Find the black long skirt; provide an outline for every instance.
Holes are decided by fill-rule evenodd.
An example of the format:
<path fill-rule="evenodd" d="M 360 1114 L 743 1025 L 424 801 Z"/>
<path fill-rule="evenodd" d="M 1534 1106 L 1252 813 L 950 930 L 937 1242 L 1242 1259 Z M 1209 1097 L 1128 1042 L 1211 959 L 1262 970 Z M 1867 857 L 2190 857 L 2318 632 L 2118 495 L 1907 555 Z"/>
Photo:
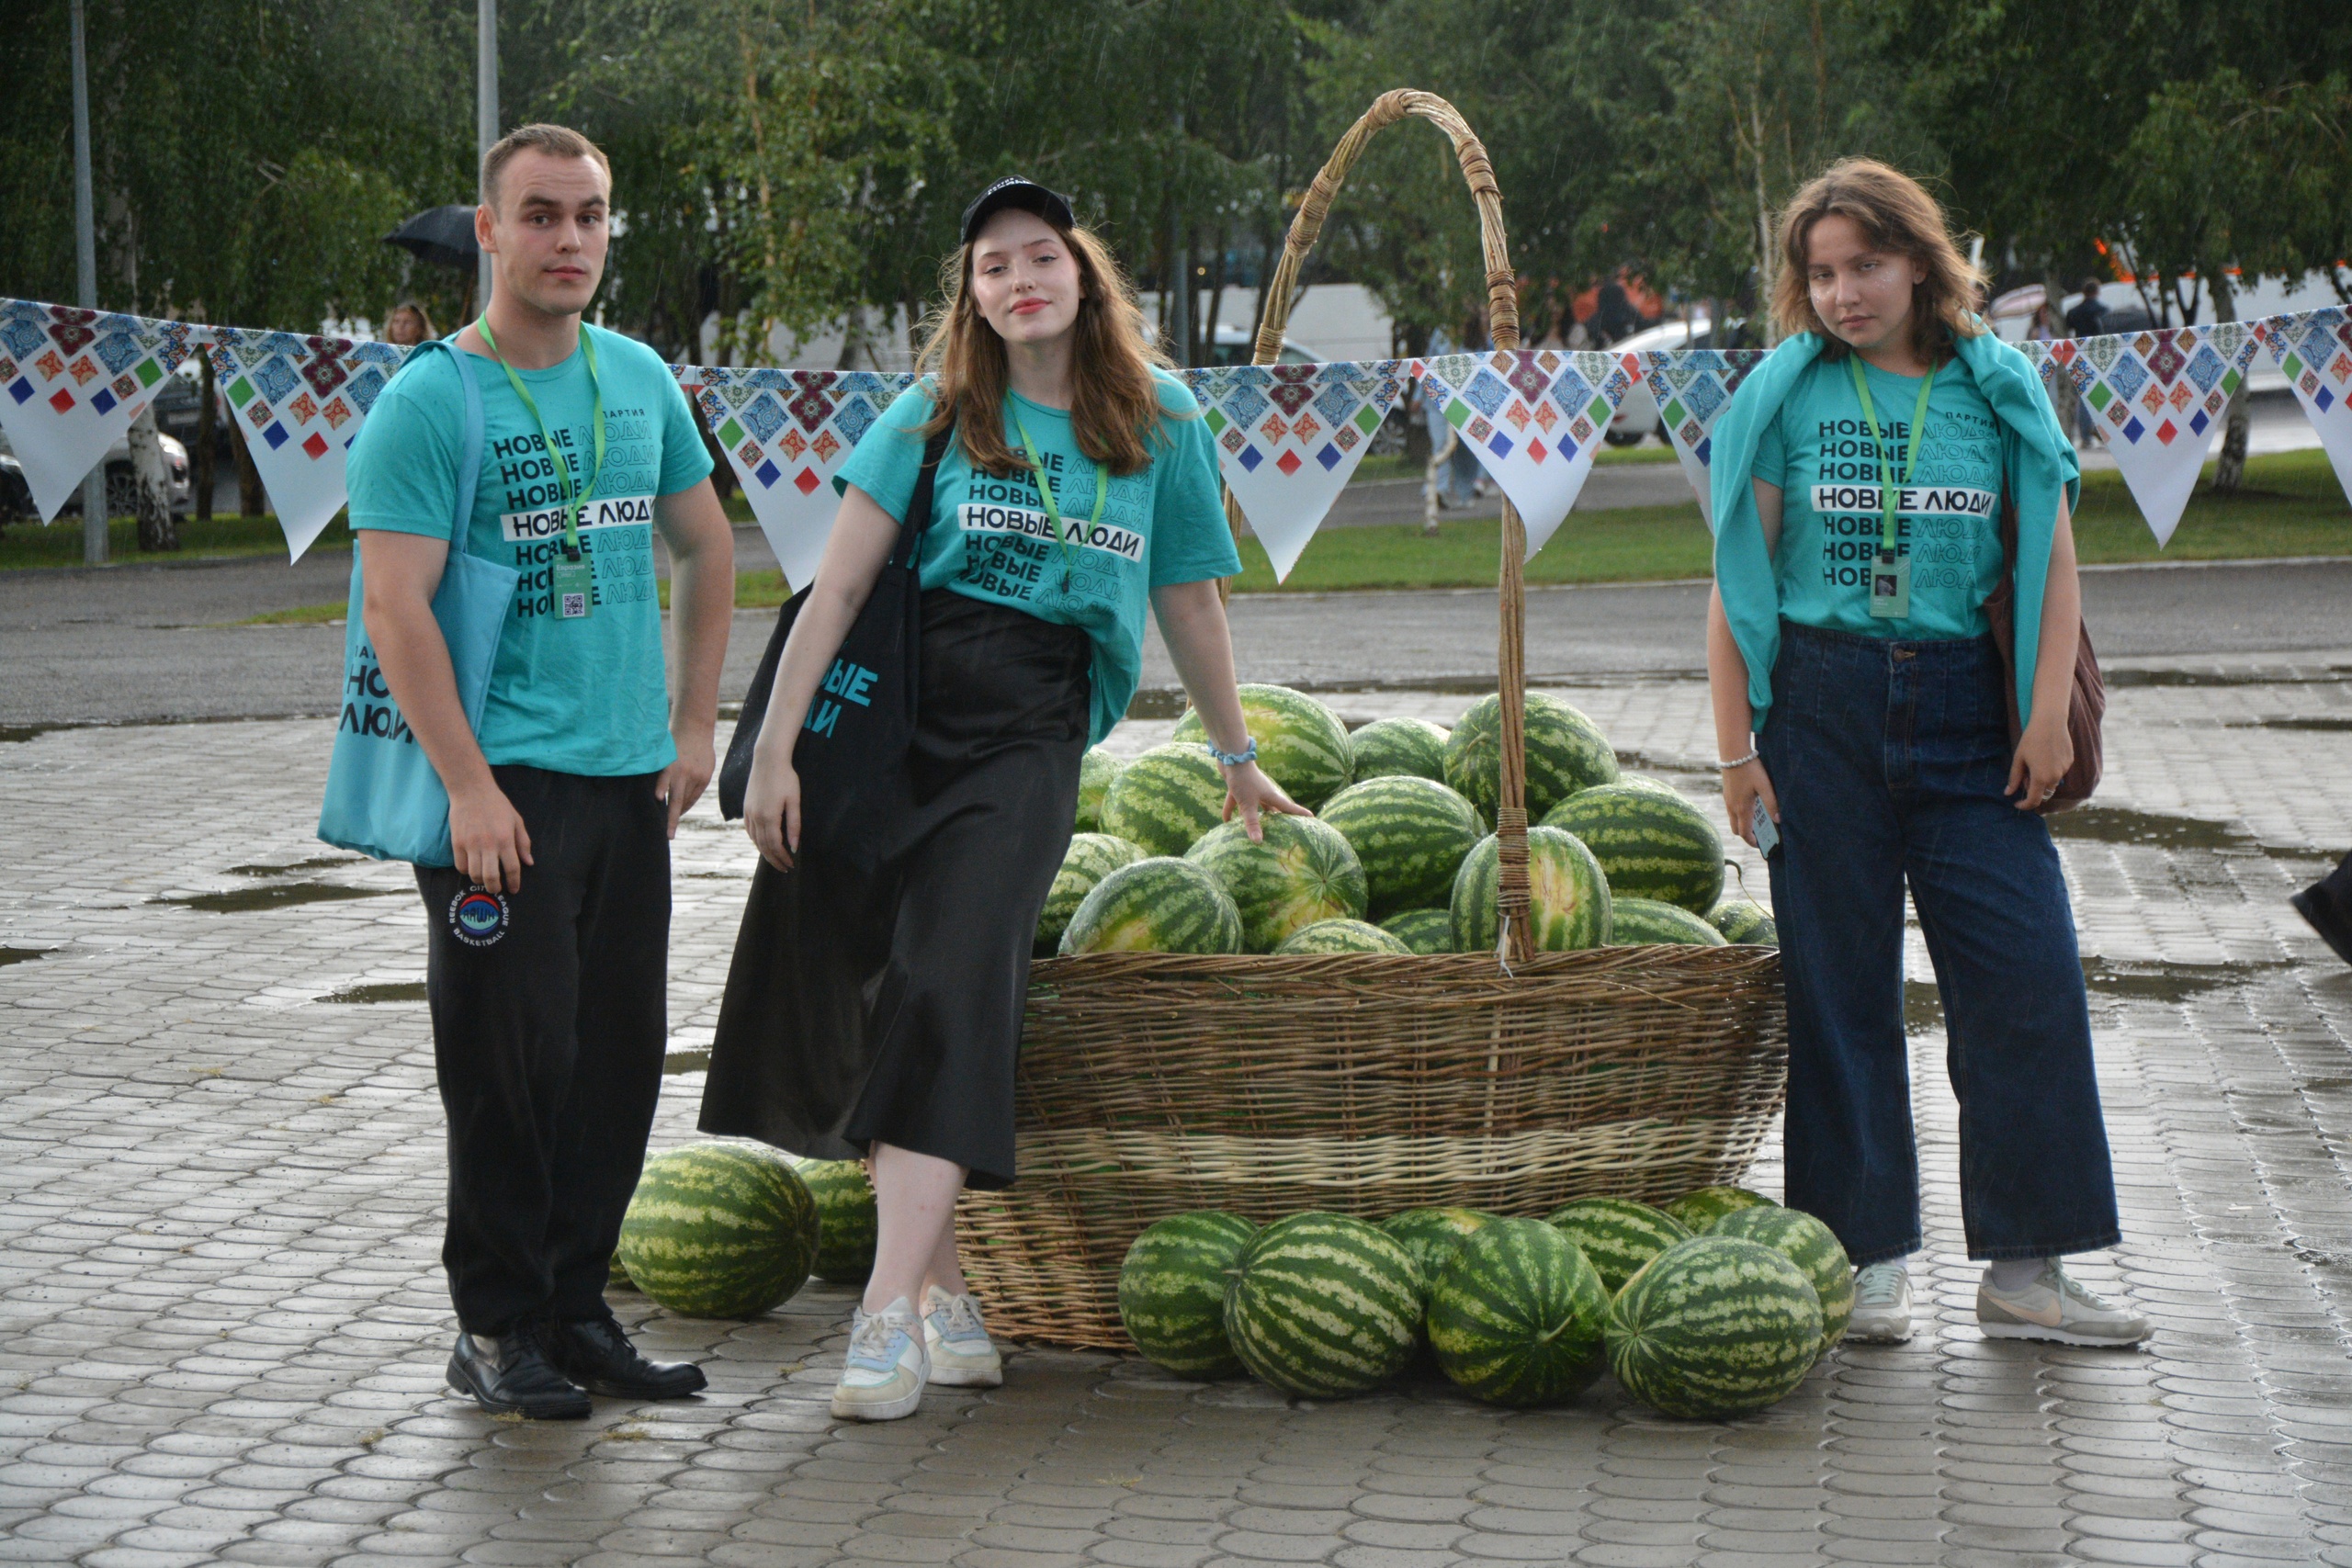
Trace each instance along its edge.
<path fill-rule="evenodd" d="M 807 1157 L 859 1158 L 876 1140 L 967 1167 L 969 1186 L 1000 1189 L 1013 1180 L 1014 1077 L 1035 924 L 1072 835 L 1080 761 L 1090 734 L 1090 641 L 1084 632 L 944 590 L 923 594 L 918 715 L 903 801 L 876 814 L 877 871 L 848 873 L 810 845 L 789 874 L 758 864 L 723 998 L 698 1124 L 704 1132 L 755 1138 Z"/>

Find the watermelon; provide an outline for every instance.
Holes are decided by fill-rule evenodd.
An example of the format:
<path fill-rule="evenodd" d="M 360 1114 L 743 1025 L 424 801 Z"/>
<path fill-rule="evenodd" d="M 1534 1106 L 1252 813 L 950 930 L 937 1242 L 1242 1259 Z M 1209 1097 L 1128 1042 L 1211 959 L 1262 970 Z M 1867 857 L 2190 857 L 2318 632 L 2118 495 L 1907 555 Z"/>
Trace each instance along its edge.
<path fill-rule="evenodd" d="M 1719 1217 L 1707 1234 L 1752 1241 L 1770 1247 L 1796 1265 L 1811 1281 L 1821 1307 L 1823 1321 L 1821 1349 L 1825 1352 L 1842 1337 L 1855 1306 L 1854 1269 L 1840 1242 L 1825 1224 L 1811 1213 L 1775 1205 L 1762 1205 L 1738 1210 Z"/>
<path fill-rule="evenodd" d="M 1238 910 L 1214 874 L 1189 861 L 1170 857 L 1143 858 L 1112 872 L 1080 902 L 1063 935 L 1058 952 L 1065 955 L 1105 952 L 1148 952 L 1228 954 L 1241 952 L 1242 928 Z"/>
<path fill-rule="evenodd" d="M 1355 782 L 1384 776 L 1416 776 L 1442 783 L 1447 730 L 1425 720 L 1410 717 L 1390 717 L 1372 721 L 1351 733 L 1350 739 Z"/>
<path fill-rule="evenodd" d="M 617 1250 L 608 1262 L 607 1289 L 636 1290 L 635 1284 L 621 1263 Z"/>
<path fill-rule="evenodd" d="M 1698 1235 L 1671 1247 L 1634 1275 L 1611 1303 L 1605 1328 L 1608 1359 L 1619 1381 L 1633 1396 L 1671 1416 L 1716 1419 L 1747 1415 L 1768 1407 L 1795 1389 L 1819 1355 L 1822 1333 L 1821 1304 L 1804 1271 L 1781 1254 L 1758 1243 L 1727 1236 Z"/>
<path fill-rule="evenodd" d="M 1353 919 L 1330 919 L 1300 928 L 1272 951 L 1281 955 L 1376 953 L 1405 955 L 1411 952 L 1401 940 L 1380 928 Z"/>
<path fill-rule="evenodd" d="M 1298 803 L 1313 810 L 1351 781 L 1353 762 L 1349 733 L 1335 714 L 1313 697 L 1283 686 L 1245 683 L 1237 688 L 1248 734 L 1257 742 L 1259 767 Z M 1196 710 L 1189 710 L 1174 728 L 1173 740 L 1204 743 L 1209 738 Z"/>
<path fill-rule="evenodd" d="M 1774 1206 L 1769 1198 L 1738 1186 L 1719 1185 L 1702 1188 L 1686 1193 L 1661 1206 L 1662 1210 L 1690 1229 L 1694 1235 L 1704 1234 L 1722 1215 L 1747 1207 Z"/>
<path fill-rule="evenodd" d="M 1612 885 L 1611 945 L 1683 944 L 1708 946 L 1726 945 L 1723 934 L 1698 915 L 1678 905 L 1616 893 Z"/>
<path fill-rule="evenodd" d="M 1679 1222 L 1657 1209 L 1632 1200 L 1611 1197 L 1592 1197 L 1575 1201 L 1551 1213 L 1546 1222 L 1561 1231 L 1593 1266 L 1611 1296 L 1644 1265 L 1668 1247 L 1690 1237 L 1692 1233 Z"/>
<path fill-rule="evenodd" d="M 1772 914 L 1756 902 L 1745 898 L 1726 897 L 1715 905 L 1707 914 L 1708 922 L 1723 934 L 1728 943 L 1778 946 L 1777 925 Z"/>
<path fill-rule="evenodd" d="M 1607 881 L 1597 861 L 1577 838 L 1559 829 L 1537 827 L 1528 832 L 1532 934 L 1536 951 L 1563 951 L 1606 945 L 1611 936 L 1611 897 Z M 1452 892 L 1451 915 L 1456 951 L 1487 953 L 1497 949 L 1499 921 L 1496 903 L 1499 869 L 1498 838 L 1489 834 L 1464 859 Z"/>
<path fill-rule="evenodd" d="M 1724 867 L 1723 838 L 1704 814 L 1676 792 L 1649 781 L 1622 781 L 1584 789 L 1550 809 L 1542 824 L 1577 835 L 1600 862 L 1614 897 L 1645 898 L 1673 904 L 1697 914 L 1711 908 L 1722 895 Z"/>
<path fill-rule="evenodd" d="M 1224 1305 L 1229 1281 L 1243 1247 L 1257 1234 L 1258 1227 L 1238 1216 L 1218 1211 L 1200 1211 L 1162 1219 L 1141 1232 L 1129 1248 L 1119 1273 L 1118 1300 L 1122 1322 L 1145 1358 L 1177 1376 L 1204 1379 L 1230 1375 L 1243 1370 L 1226 1335 Z"/>
<path fill-rule="evenodd" d="M 1101 807 L 1109 785 L 1122 770 L 1123 764 L 1118 758 L 1099 747 L 1085 750 L 1081 759 L 1075 829 L 1080 832 L 1095 832 L 1101 830 Z"/>
<path fill-rule="evenodd" d="M 632 1280 L 654 1303 L 683 1316 L 745 1319 L 761 1314 L 790 1297 L 805 1282 L 818 1257 L 820 1222 L 815 1199 L 786 1156 L 762 1145 L 704 1142 L 648 1157 L 620 1229 L 616 1255 Z"/>
<path fill-rule="evenodd" d="M 1365 873 L 1345 837 L 1319 819 L 1267 813 L 1261 818 L 1262 840 L 1253 843 L 1242 820 L 1227 821 L 1205 834 L 1186 852 L 1186 860 L 1209 871 L 1230 896 L 1240 914 L 1245 952 L 1272 952 L 1297 930 L 1322 920 L 1363 916 L 1366 901 Z"/>
<path fill-rule="evenodd" d="M 1407 908 L 1430 906 L 1447 899 L 1462 863 L 1486 830 L 1471 803 L 1447 785 L 1423 778 L 1397 774 L 1351 784 L 1322 806 L 1320 818 L 1345 838 L 1363 866 L 1368 889 L 1370 912 L 1375 919 Z"/>
<path fill-rule="evenodd" d="M 1057 951 L 1062 935 L 1082 900 L 1110 872 L 1147 857 L 1140 846 L 1114 836 L 1095 831 L 1074 834 L 1062 865 L 1050 887 L 1035 932 L 1035 952 L 1047 955 Z"/>
<path fill-rule="evenodd" d="M 1430 1292 L 1426 1330 L 1440 1367 L 1453 1382 L 1478 1399 L 1512 1407 L 1560 1403 L 1582 1391 L 1598 1376 L 1604 1359 L 1604 1325 L 1611 1299 L 1593 1266 L 1562 1233 L 1539 1220 L 1498 1219 L 1460 1241 Z"/>
<path fill-rule="evenodd" d="M 1537 822 L 1558 803 L 1580 790 L 1614 781 L 1619 775 L 1615 757 L 1600 729 L 1577 709 L 1545 694 L 1530 692 L 1525 702 L 1526 810 L 1531 823 Z M 1445 783 L 1468 798 L 1487 820 L 1494 821 L 1499 798 L 1500 698 L 1492 694 L 1475 703 L 1450 733 L 1444 762 Z"/>
<path fill-rule="evenodd" d="M 1438 1207 L 1406 1211 L 1381 1222 L 1380 1228 L 1402 1244 L 1413 1257 L 1425 1294 L 1462 1241 L 1496 1217 L 1465 1208 Z"/>
<path fill-rule="evenodd" d="M 855 1160 L 822 1161 L 801 1159 L 793 1164 L 809 1190 L 821 1221 L 817 1256 L 812 1271 L 817 1278 L 834 1284 L 863 1285 L 872 1270 L 878 1229 L 877 1203 L 863 1162 Z"/>
<path fill-rule="evenodd" d="M 1337 1213 L 1308 1212 L 1267 1225 L 1242 1251 L 1225 1302 L 1224 1321 L 1232 1348 L 1249 1371 L 1279 1390 L 1310 1397 L 1332 1397 L 1363 1392 L 1407 1367 L 1419 1342 L 1423 1292 L 1412 1256 L 1399 1242 L 1371 1224 Z"/>
<path fill-rule="evenodd" d="M 1199 745 L 1170 744 L 1154 748 L 1131 761 L 1107 786 L 1101 810 L 1101 830 L 1141 845 L 1150 856 L 1181 856 L 1192 844 L 1221 821 L 1227 790 L 1220 769 Z"/>
<path fill-rule="evenodd" d="M 1441 907 L 1401 911 L 1379 922 L 1380 928 L 1402 942 L 1409 952 L 1419 955 L 1454 953 L 1452 916 L 1449 909 Z"/>

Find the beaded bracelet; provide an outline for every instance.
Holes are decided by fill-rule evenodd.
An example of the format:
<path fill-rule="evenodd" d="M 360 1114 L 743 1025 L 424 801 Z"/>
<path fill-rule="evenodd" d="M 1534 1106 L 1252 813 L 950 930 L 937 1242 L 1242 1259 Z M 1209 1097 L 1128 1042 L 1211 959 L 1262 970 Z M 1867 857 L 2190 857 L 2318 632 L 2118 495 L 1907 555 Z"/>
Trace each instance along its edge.
<path fill-rule="evenodd" d="M 1753 749 L 1744 756 L 1729 761 L 1720 761 L 1717 765 L 1719 772 L 1728 773 L 1760 759 L 1760 749 Z"/>

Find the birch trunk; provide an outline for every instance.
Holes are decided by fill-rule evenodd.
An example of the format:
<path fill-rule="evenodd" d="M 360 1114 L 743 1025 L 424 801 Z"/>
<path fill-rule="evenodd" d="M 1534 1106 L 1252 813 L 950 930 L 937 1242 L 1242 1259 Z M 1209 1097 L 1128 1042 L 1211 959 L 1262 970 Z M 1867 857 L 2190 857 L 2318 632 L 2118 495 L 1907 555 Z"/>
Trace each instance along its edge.
<path fill-rule="evenodd" d="M 170 478 L 152 401 L 132 420 L 126 435 L 131 471 L 138 547 L 142 551 L 175 551 L 181 547 L 171 503 Z"/>

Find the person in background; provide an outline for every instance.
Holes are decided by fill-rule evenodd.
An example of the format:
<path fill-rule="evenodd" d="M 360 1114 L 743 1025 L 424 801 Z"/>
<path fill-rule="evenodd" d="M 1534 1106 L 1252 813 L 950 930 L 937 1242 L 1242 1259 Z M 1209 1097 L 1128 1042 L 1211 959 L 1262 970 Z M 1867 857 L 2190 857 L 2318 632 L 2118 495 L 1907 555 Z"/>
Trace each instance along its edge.
<path fill-rule="evenodd" d="M 2101 335 L 2109 310 L 2101 299 L 2101 281 L 2093 276 L 2083 279 L 2079 301 L 2064 312 L 2064 321 L 2069 333 L 2077 338 Z M 2088 449 L 2098 442 L 2096 411 L 2078 397 L 2075 401 L 2074 436 L 2076 446 Z"/>
<path fill-rule="evenodd" d="M 385 321 L 382 341 L 397 346 L 413 347 L 437 336 L 429 316 L 421 305 L 413 301 L 403 301 L 391 311 Z"/>
<path fill-rule="evenodd" d="M 1421 411 L 1430 439 L 1431 460 L 1428 485 L 1439 509 L 1470 506 L 1477 499 L 1481 468 L 1445 416 L 1446 391 L 1440 384 L 1425 378 L 1419 384 Z M 1464 352 L 1443 327 L 1431 330 L 1427 353 L 1431 359 Z"/>

